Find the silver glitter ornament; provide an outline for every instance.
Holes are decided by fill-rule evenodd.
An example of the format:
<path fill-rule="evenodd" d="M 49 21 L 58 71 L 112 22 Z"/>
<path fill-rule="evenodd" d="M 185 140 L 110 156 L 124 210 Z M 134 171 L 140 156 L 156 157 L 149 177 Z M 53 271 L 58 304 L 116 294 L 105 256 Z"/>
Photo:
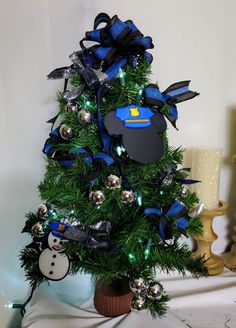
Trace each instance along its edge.
<path fill-rule="evenodd" d="M 131 190 L 123 190 L 121 193 L 121 202 L 124 204 L 130 204 L 134 202 L 135 200 L 135 193 Z"/>
<path fill-rule="evenodd" d="M 149 299 L 153 300 L 158 299 L 160 299 L 163 293 L 163 286 L 157 281 L 152 281 L 148 283 L 147 293 L 146 295 Z"/>
<path fill-rule="evenodd" d="M 105 196 L 103 192 L 99 190 L 95 191 L 91 191 L 89 195 L 89 199 L 95 204 L 98 205 L 103 203 L 105 199 Z"/>
<path fill-rule="evenodd" d="M 106 182 L 106 186 L 107 188 L 112 190 L 115 189 L 120 189 L 121 187 L 121 179 L 117 176 L 112 174 L 108 176 Z"/>
<path fill-rule="evenodd" d="M 77 218 L 73 217 L 66 217 L 62 219 L 61 218 L 61 222 L 62 222 L 71 226 L 80 226 L 81 223 L 80 222 Z"/>
<path fill-rule="evenodd" d="M 59 131 L 62 138 L 66 140 L 68 140 L 71 136 L 72 138 L 72 129 L 68 126 L 66 124 L 62 124 Z"/>
<path fill-rule="evenodd" d="M 31 234 L 36 237 L 40 235 L 44 234 L 43 227 L 41 222 L 38 222 L 34 224 L 31 229 Z"/>
<path fill-rule="evenodd" d="M 87 124 L 91 122 L 92 120 L 92 115 L 90 111 L 85 109 L 81 109 L 80 111 L 79 109 L 78 115 L 78 119 L 81 124 Z"/>
<path fill-rule="evenodd" d="M 47 214 L 48 210 L 46 205 L 45 204 L 41 204 L 41 206 L 40 204 L 37 210 L 37 216 L 41 218 L 45 216 Z"/>
<path fill-rule="evenodd" d="M 83 92 L 84 88 L 84 85 L 83 84 L 77 87 L 75 87 L 71 90 L 67 90 L 64 95 L 63 97 L 64 99 L 67 103 L 71 103 L 75 101 L 76 99 L 80 97 Z"/>
<path fill-rule="evenodd" d="M 136 297 L 138 296 L 134 296 L 131 302 L 131 309 L 136 311 L 140 311 L 144 309 L 144 301 L 140 296 Z"/>
<path fill-rule="evenodd" d="M 70 104 L 70 103 L 66 105 L 65 110 L 66 113 L 73 113 L 77 111 L 77 105 L 75 104 Z"/>
<path fill-rule="evenodd" d="M 145 287 L 145 282 L 143 278 L 136 278 L 138 279 L 134 279 L 129 282 L 129 286 L 132 292 L 133 291 L 135 293 L 140 293 Z"/>

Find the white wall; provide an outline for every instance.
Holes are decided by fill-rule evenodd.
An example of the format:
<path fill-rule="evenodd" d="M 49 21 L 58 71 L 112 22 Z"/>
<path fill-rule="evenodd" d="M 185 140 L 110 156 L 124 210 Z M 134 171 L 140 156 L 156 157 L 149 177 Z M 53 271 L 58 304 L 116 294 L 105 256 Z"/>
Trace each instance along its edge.
<path fill-rule="evenodd" d="M 49 127 L 45 122 L 57 112 L 55 94 L 62 86 L 62 82 L 46 81 L 46 75 L 53 69 L 70 63 L 68 55 L 77 49 L 85 31 L 92 29 L 93 19 L 97 13 L 104 11 L 112 15 L 117 13 L 122 19 L 133 19 L 142 32 L 153 37 L 154 45 L 153 80 L 158 81 L 162 89 L 179 80 L 192 79 L 191 88 L 200 92 L 201 96 L 179 106 L 179 131 L 169 128 L 170 142 L 176 146 L 182 145 L 186 147 L 201 146 L 221 146 L 224 150 L 224 161 L 221 180 L 221 199 L 230 202 L 230 216 L 215 219 L 215 229 L 220 237 L 212 249 L 218 253 L 223 252 L 229 241 L 227 236 L 236 206 L 234 193 L 236 182 L 235 168 L 231 163 L 232 154 L 236 152 L 235 136 L 236 120 L 236 69 L 235 60 L 236 50 L 235 35 L 236 23 L 235 19 L 236 5 L 235 0 L 148 0 L 144 1 L 130 0 L 117 1 L 43 0 L 0 0 L 0 104 L 1 112 L 0 129 L 1 151 L 1 230 L 0 247 L 1 251 L 0 290 L 11 301 L 25 296 L 27 288 L 17 257 L 20 249 L 29 241 L 28 237 L 20 234 L 24 221 L 24 213 L 35 209 L 40 202 L 36 187 L 42 178 L 44 171 L 44 163 L 41 151 L 44 142 L 48 135 Z"/>

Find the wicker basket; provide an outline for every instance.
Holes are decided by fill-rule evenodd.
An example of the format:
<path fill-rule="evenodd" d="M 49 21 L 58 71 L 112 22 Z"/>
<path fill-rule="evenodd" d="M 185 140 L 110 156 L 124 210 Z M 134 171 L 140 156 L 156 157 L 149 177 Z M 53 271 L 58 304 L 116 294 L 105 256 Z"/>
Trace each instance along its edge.
<path fill-rule="evenodd" d="M 127 280 L 124 280 L 113 286 L 107 284 L 103 282 L 97 282 L 95 290 L 94 301 L 94 305 L 97 311 L 101 314 L 108 317 L 113 317 L 125 314 L 130 312 L 131 310 L 130 306 L 133 295 L 131 291 Z"/>

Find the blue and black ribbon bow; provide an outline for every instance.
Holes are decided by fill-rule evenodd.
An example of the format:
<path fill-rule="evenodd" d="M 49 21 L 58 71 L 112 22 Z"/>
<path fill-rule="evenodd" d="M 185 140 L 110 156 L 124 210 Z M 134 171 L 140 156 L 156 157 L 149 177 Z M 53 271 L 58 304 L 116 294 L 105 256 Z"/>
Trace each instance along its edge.
<path fill-rule="evenodd" d="M 71 66 L 58 68 L 49 73 L 48 78 L 51 79 L 68 79 L 77 73 L 82 77 L 87 87 L 91 90 L 97 89 L 100 86 L 110 81 L 117 76 L 119 69 L 128 64 L 135 66 L 137 62 L 141 62 L 145 61 L 152 62 L 152 55 L 145 50 L 154 48 L 151 37 L 143 37 L 143 35 L 131 20 L 124 22 L 120 20 L 117 16 L 110 18 L 107 14 L 101 13 L 95 18 L 94 25 L 94 30 L 85 33 L 85 37 L 80 42 L 82 50 L 74 52 L 69 56 L 73 64 Z M 97 45 L 86 48 L 84 44 L 85 41 L 90 41 L 97 42 Z M 98 26 L 102 23 L 106 23 L 105 27 L 98 29 Z"/>
<path fill-rule="evenodd" d="M 96 58 L 98 58 L 103 64 L 106 67 L 122 58 L 126 59 L 127 63 L 131 65 L 135 65 L 137 61 L 142 61 L 147 60 L 150 64 L 152 60 L 152 55 L 146 50 L 153 48 L 152 40 L 150 36 L 144 37 L 143 35 L 131 20 L 123 21 L 119 19 L 117 15 L 116 15 L 111 18 L 105 13 L 100 13 L 95 19 L 94 24 L 94 28 L 92 31 L 86 32 L 85 37 L 80 42 L 81 48 L 86 49 L 83 42 L 88 41 L 96 42 L 99 44 L 89 48 Z M 105 27 L 98 29 L 98 26 L 102 23 L 106 23 Z"/>
<path fill-rule="evenodd" d="M 60 164 L 60 165 L 68 168 L 72 166 L 75 161 L 78 154 L 84 162 L 90 164 L 93 170 L 87 175 L 83 177 L 82 183 L 84 187 L 88 186 L 101 176 L 103 168 L 118 164 L 114 159 L 114 158 L 106 153 L 100 152 L 96 154 L 92 154 L 85 149 L 81 147 L 79 147 L 72 151 L 67 150 L 58 150 L 54 147 L 58 144 L 69 142 L 61 138 L 59 132 L 59 127 L 50 132 L 49 138 L 46 141 L 43 149 L 43 153 L 52 159 Z"/>
<path fill-rule="evenodd" d="M 189 90 L 190 81 L 183 81 L 172 84 L 165 91 L 161 92 L 158 86 L 154 84 L 150 84 L 144 89 L 143 94 L 145 103 L 149 105 L 156 106 L 161 109 L 166 105 L 168 105 L 168 111 L 163 111 L 163 113 L 170 122 L 176 129 L 176 122 L 178 118 L 178 113 L 177 109 L 176 104 L 193 98 L 199 94 L 199 93 Z"/>
<path fill-rule="evenodd" d="M 173 238 L 173 230 L 172 228 L 173 222 L 177 228 L 183 232 L 186 230 L 189 220 L 189 215 L 188 217 L 186 206 L 181 203 L 177 201 L 176 201 L 166 208 L 162 210 L 157 208 L 147 208 L 144 210 L 144 214 L 151 219 L 154 220 L 156 226 L 159 234 L 164 241 L 168 240 Z"/>
<path fill-rule="evenodd" d="M 76 158 L 76 154 L 80 154 L 85 162 L 90 163 L 91 159 L 86 150 L 80 147 L 72 151 L 64 150 L 58 150 L 56 146 L 63 143 L 64 144 L 69 143 L 69 141 L 63 139 L 60 135 L 59 131 L 60 127 L 56 128 L 50 132 L 49 137 L 46 141 L 45 144 L 43 148 L 43 153 L 49 157 L 50 158 L 57 162 L 62 166 L 67 167 L 71 167 Z"/>

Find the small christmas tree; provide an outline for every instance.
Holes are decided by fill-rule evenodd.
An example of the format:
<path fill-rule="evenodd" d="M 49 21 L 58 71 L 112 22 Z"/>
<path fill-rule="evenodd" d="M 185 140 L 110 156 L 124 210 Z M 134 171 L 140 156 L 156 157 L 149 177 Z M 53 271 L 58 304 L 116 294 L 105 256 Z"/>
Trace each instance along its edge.
<path fill-rule="evenodd" d="M 194 97 L 198 94 L 188 89 L 189 81 L 175 83 L 162 92 L 157 84 L 150 84 L 152 55 L 146 50 L 153 47 L 151 37 L 144 37 L 131 20 L 123 22 L 116 15 L 112 18 L 102 13 L 95 18 L 94 31 L 86 32 L 86 36 L 80 43 L 82 50 L 74 52 L 70 57 L 73 65 L 54 70 L 48 75 L 49 79 L 65 79 L 64 91 L 58 93 L 59 111 L 57 116 L 49 121 L 53 126 L 43 150 L 47 157 L 47 170 L 39 189 L 43 203 L 35 213 L 29 212 L 23 231 L 33 235 L 32 243 L 23 249 L 20 256 L 27 278 L 34 288 L 45 280 L 61 280 L 68 274 L 75 274 L 82 271 L 89 273 L 100 283 L 119 288 L 123 282 L 128 283 L 131 290 L 131 308 L 139 310 L 145 308 L 150 310 L 152 317 L 165 314 L 168 298 L 156 276 L 156 269 L 167 271 L 176 270 L 183 274 L 188 270 L 194 275 L 205 273 L 202 258 L 193 259 L 187 245 L 179 243 L 181 235 L 190 236 L 201 233 L 201 225 L 198 219 L 198 209 L 194 207 L 198 200 L 196 195 L 188 190 L 187 185 L 196 182 L 187 178 L 187 170 L 179 167 L 182 161 L 182 149 L 169 147 L 166 131 L 168 122 L 175 127 L 178 115 L 176 104 Z M 96 41 L 97 45 L 86 48 L 83 41 Z M 105 27 L 98 29 L 99 23 L 105 23 Z"/>

